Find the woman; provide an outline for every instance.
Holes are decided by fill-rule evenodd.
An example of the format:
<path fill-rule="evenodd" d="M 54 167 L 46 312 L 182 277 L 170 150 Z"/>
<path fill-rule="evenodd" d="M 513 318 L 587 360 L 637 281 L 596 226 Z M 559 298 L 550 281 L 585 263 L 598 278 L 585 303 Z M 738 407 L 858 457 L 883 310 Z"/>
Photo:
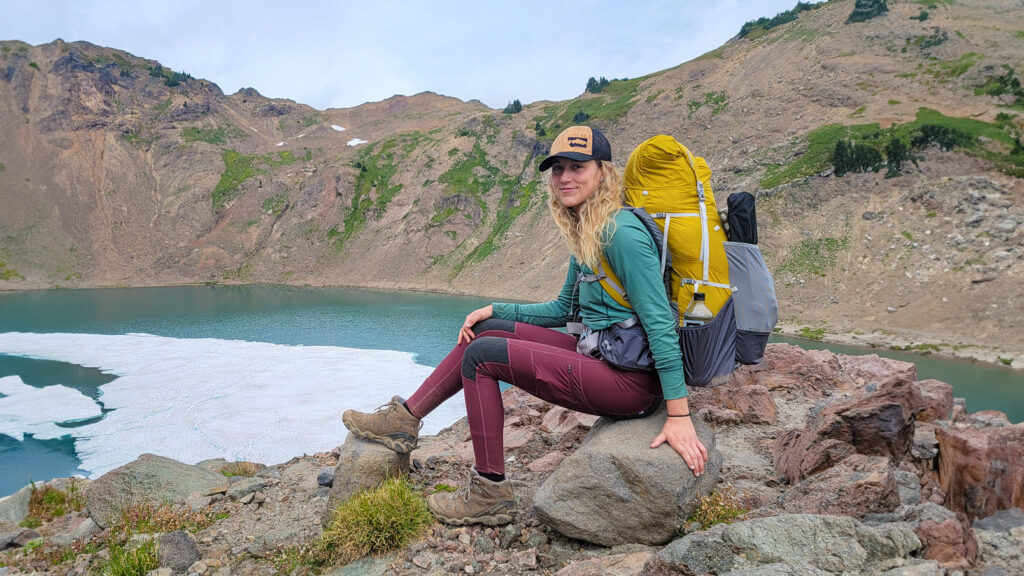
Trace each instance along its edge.
<path fill-rule="evenodd" d="M 650 447 L 654 448 L 667 441 L 683 458 L 695 475 L 702 475 L 708 452 L 698 439 L 690 419 L 680 351 L 673 318 L 659 272 L 660 264 L 655 243 L 636 216 L 620 209 L 623 198 L 618 174 L 611 162 L 611 147 L 601 131 L 578 125 L 561 132 L 552 145 L 550 154 L 540 165 L 541 173 L 550 169 L 548 206 L 572 254 L 567 278 L 556 300 L 528 305 L 497 303 L 469 312 L 460 330 L 457 345 L 407 401 L 397 398 L 373 414 L 346 411 L 342 421 L 358 437 L 380 442 L 403 454 L 415 448 L 421 419 L 459 390 L 464 391 L 475 459 L 468 484 L 455 494 L 444 492 L 430 496 L 427 503 L 439 520 L 451 524 L 478 523 L 496 525 L 511 522 L 516 500 L 504 471 L 503 442 L 503 409 L 498 380 L 510 383 L 546 401 L 581 412 L 615 418 L 641 417 L 655 411 L 666 398 L 669 417 Z M 566 326 L 577 300 L 583 324 L 595 331 L 637 316 L 647 334 L 657 371 L 628 371 L 616 369 L 602 360 L 578 353 L 576 337 L 549 328 Z M 592 274 L 603 254 L 622 283 L 635 310 L 631 312 L 612 299 L 597 282 L 576 282 L 580 275 Z"/>

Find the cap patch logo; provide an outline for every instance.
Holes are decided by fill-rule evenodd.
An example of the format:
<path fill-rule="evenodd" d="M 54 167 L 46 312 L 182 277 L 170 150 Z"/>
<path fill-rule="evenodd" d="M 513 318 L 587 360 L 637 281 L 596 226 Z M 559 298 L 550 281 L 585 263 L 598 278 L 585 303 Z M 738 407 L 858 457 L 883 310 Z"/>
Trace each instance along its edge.
<path fill-rule="evenodd" d="M 589 139 L 585 137 L 573 137 L 571 136 L 567 138 L 568 142 L 568 146 L 572 148 L 588 148 L 589 144 Z"/>

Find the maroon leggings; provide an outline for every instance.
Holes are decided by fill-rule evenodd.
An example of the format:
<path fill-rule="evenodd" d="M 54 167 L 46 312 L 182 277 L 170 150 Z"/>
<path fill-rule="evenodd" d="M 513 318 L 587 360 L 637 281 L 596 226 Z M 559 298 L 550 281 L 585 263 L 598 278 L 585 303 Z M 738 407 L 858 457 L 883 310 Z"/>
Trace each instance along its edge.
<path fill-rule="evenodd" d="M 421 419 L 461 389 L 464 393 L 477 470 L 483 473 L 504 474 L 503 437 L 504 411 L 498 380 L 505 381 L 541 399 L 575 411 L 618 418 L 627 418 L 645 414 L 656 408 L 662 399 L 658 373 L 617 370 L 601 360 L 576 353 L 576 337 L 550 329 L 506 320 L 488 319 L 474 326 L 475 339 L 454 348 L 408 400 L 406 404 L 413 415 Z"/>

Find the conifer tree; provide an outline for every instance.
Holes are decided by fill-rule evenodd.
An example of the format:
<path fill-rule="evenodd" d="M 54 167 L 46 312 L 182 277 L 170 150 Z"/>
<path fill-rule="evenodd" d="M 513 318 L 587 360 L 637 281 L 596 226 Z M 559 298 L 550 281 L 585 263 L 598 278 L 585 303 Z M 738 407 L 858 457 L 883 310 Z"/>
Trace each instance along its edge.
<path fill-rule="evenodd" d="M 887 159 L 887 167 L 886 178 L 893 177 L 901 174 L 902 167 L 909 157 L 909 147 L 900 139 L 894 136 L 887 143 L 885 151 Z"/>
<path fill-rule="evenodd" d="M 836 143 L 833 154 L 833 161 L 834 173 L 837 177 L 841 177 L 850 170 L 850 152 L 848 144 L 845 140 L 840 139 Z"/>

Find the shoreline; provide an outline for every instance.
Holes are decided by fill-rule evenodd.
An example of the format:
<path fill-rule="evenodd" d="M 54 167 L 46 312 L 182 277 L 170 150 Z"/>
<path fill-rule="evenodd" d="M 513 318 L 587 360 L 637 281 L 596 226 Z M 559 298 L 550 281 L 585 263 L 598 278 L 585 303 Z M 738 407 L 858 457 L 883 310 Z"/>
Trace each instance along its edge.
<path fill-rule="evenodd" d="M 886 333 L 833 332 L 823 329 L 812 330 L 804 323 L 779 320 L 775 330 L 778 335 L 811 341 L 870 349 L 882 349 L 924 356 L 934 355 L 946 359 L 976 362 L 1013 370 L 1024 370 L 1024 351 L 1013 351 L 973 342 L 954 342 L 919 334 L 911 336 Z M 284 286 L 304 288 L 345 288 L 384 292 L 390 291 L 423 293 L 476 298 L 493 298 L 497 301 L 525 301 L 517 298 L 490 294 L 477 294 L 462 290 L 410 285 L 396 286 L 385 286 L 379 283 L 349 284 L 332 284 L 320 282 L 287 283 L 263 282 L 184 282 L 180 283 L 146 283 L 110 286 L 98 285 L 70 287 L 41 287 L 13 288 L 0 287 L 0 294 L 50 290 L 75 290 L 201 286 Z"/>
<path fill-rule="evenodd" d="M 867 350 L 876 349 L 899 352 L 921 356 L 933 356 L 948 360 L 956 360 L 983 364 L 1015 371 L 1024 370 L 1024 357 L 1021 353 L 981 344 L 946 341 L 921 335 L 917 339 L 893 334 L 830 332 L 826 330 L 812 331 L 813 337 L 808 336 L 806 325 L 781 321 L 776 325 L 775 334 L 788 337 L 817 342 L 862 348 Z"/>

